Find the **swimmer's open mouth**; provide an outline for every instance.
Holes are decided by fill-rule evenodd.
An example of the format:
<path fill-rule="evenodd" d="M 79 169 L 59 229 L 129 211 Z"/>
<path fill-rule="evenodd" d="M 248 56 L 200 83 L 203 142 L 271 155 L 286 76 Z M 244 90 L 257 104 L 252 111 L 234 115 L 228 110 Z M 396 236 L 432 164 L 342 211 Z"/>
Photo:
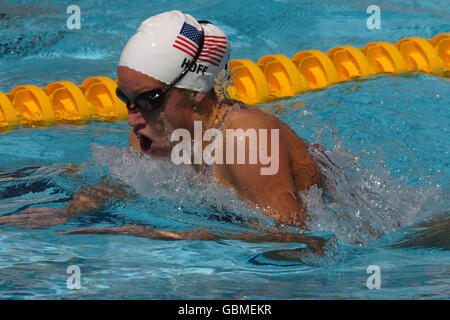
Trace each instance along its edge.
<path fill-rule="evenodd" d="M 141 134 L 137 134 L 137 136 L 139 139 L 142 152 L 148 154 L 152 153 L 154 146 L 152 139 L 149 138 Z"/>

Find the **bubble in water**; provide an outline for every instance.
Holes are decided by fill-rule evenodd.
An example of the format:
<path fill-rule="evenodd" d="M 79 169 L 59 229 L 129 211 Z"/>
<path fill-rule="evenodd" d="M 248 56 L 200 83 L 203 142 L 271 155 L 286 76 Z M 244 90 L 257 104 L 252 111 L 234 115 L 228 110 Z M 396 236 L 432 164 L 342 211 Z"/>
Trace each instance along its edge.
<path fill-rule="evenodd" d="M 306 225 L 311 230 L 330 231 L 339 239 L 355 245 L 366 245 L 371 241 L 411 225 L 417 221 L 431 215 L 441 208 L 445 210 L 445 201 L 440 186 L 429 184 L 418 186 L 407 185 L 402 179 L 391 175 L 389 171 L 382 162 L 373 168 L 363 166 L 360 162 L 360 156 L 353 154 L 347 150 L 338 142 L 328 154 L 324 154 L 319 150 L 312 150 L 321 165 L 322 170 L 328 181 L 330 188 L 324 197 L 322 195 L 323 191 L 315 187 L 300 195 L 307 207 L 310 217 Z"/>
<path fill-rule="evenodd" d="M 232 189 L 217 184 L 212 176 L 212 170 L 198 173 L 192 165 L 175 165 L 168 159 L 164 158 L 148 157 L 137 152 L 131 152 L 124 148 L 118 148 L 114 146 L 100 146 L 93 144 L 91 148 L 96 161 L 100 164 L 108 167 L 111 175 L 131 187 L 140 195 L 151 200 L 163 201 L 176 215 L 177 219 L 181 218 L 179 210 L 193 210 L 210 214 L 231 216 L 232 221 L 237 223 L 243 220 L 250 222 L 256 220 L 260 223 L 264 224 L 266 220 L 255 208 L 248 207 L 237 196 Z M 166 218 L 171 215 L 164 213 Z"/>
<path fill-rule="evenodd" d="M 353 154 L 347 150 L 338 142 L 332 150 L 325 154 L 318 150 L 310 150 L 319 161 L 322 170 L 328 181 L 329 189 L 324 191 L 314 186 L 307 192 L 299 194 L 307 208 L 310 218 L 306 223 L 308 230 L 315 232 L 332 232 L 337 239 L 353 245 L 365 245 L 378 238 L 411 225 L 418 220 L 431 215 L 439 207 L 445 208 L 445 200 L 438 185 L 410 186 L 399 178 L 392 176 L 382 163 L 374 168 L 365 167 L 360 162 L 363 156 Z M 212 170 L 201 173 L 197 172 L 192 165 L 175 165 L 167 159 L 143 156 L 137 152 L 129 152 L 126 148 L 92 145 L 92 150 L 97 163 L 108 167 L 111 175 L 133 188 L 140 195 L 151 200 L 163 201 L 168 207 L 169 212 L 165 212 L 163 217 L 192 222 L 181 215 L 180 211 L 190 210 L 207 217 L 212 215 L 231 216 L 231 222 L 236 225 L 245 220 L 245 226 L 250 225 L 269 230 L 273 227 L 274 221 L 266 218 L 256 209 L 245 205 L 237 196 L 232 189 L 217 184 L 212 177 Z"/>

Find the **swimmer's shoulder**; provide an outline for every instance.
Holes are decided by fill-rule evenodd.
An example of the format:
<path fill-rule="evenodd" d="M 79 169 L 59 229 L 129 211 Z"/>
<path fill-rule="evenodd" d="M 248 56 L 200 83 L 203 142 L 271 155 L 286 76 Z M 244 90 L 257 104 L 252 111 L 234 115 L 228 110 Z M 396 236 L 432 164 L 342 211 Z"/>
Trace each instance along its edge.
<path fill-rule="evenodd" d="M 265 129 L 280 128 L 280 120 L 273 116 L 256 108 L 240 104 L 239 107 L 234 106 L 227 115 L 224 122 L 224 127 L 227 129 L 241 129 L 245 130 L 250 129 Z"/>
<path fill-rule="evenodd" d="M 241 103 L 237 106 L 239 107 L 233 106 L 233 108 L 226 117 L 224 123 L 224 127 L 228 129 L 241 129 L 245 130 L 253 128 L 254 129 L 280 129 L 280 135 L 284 137 L 283 140 L 293 147 L 296 148 L 300 148 L 304 152 L 308 149 L 309 143 L 305 140 L 299 137 L 293 129 L 287 124 L 283 122 L 275 116 L 251 106 L 247 106 Z"/>

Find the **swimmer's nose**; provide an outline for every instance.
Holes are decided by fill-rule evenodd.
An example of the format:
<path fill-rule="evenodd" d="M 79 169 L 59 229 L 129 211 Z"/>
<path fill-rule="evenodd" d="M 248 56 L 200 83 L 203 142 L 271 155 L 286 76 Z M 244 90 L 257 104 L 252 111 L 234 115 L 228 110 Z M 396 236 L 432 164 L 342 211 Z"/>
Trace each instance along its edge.
<path fill-rule="evenodd" d="M 128 123 L 131 127 L 135 127 L 139 125 L 144 125 L 146 124 L 146 120 L 142 114 L 141 112 L 129 112 L 129 116 Z"/>

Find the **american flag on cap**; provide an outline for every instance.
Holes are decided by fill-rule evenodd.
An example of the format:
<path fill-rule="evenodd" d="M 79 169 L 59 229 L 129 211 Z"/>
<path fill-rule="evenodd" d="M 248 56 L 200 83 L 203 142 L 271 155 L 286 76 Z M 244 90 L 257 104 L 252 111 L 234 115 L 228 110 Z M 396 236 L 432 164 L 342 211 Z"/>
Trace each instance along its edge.
<path fill-rule="evenodd" d="M 227 38 L 223 36 L 204 35 L 204 41 L 203 48 L 198 60 L 206 62 L 218 67 L 227 49 Z M 184 52 L 194 58 L 200 44 L 202 32 L 193 26 L 185 22 L 184 22 L 182 27 L 173 44 L 173 47 Z"/>

